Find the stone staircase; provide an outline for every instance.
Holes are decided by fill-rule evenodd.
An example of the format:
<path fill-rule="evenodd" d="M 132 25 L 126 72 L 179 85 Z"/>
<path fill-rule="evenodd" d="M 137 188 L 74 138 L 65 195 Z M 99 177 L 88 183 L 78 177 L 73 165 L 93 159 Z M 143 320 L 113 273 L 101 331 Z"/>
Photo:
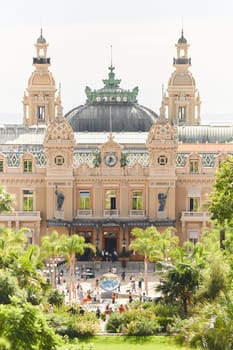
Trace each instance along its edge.
<path fill-rule="evenodd" d="M 86 268 L 91 268 L 98 274 L 103 274 L 111 271 L 118 274 L 124 271 L 127 273 L 143 273 L 144 271 L 144 262 L 140 261 L 127 261 L 125 267 L 123 266 L 121 261 L 117 261 L 113 262 L 109 261 L 77 261 L 76 266 L 81 270 L 82 266 Z M 155 263 L 148 263 L 148 272 L 151 273 L 155 272 Z"/>

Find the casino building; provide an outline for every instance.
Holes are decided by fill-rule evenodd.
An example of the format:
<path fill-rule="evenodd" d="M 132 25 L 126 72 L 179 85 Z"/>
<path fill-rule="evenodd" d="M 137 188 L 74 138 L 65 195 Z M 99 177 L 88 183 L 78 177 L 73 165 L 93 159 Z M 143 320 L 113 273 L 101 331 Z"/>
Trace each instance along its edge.
<path fill-rule="evenodd" d="M 190 71 L 191 61 L 188 52 L 189 45 L 182 32 L 176 46 L 176 56 L 173 60 L 173 71 L 163 96 L 159 114 L 138 103 L 138 86 L 131 90 L 120 88 L 121 80 L 116 78 L 115 68 L 112 64 L 108 69 L 108 74 L 101 88 L 96 90 L 86 87 L 86 100 L 83 104 L 63 113 L 60 94 L 57 90 L 53 76 L 49 69 L 51 61 L 47 54 L 48 44 L 41 33 L 35 44 L 36 54 L 32 61 L 34 69 L 29 79 L 26 91 L 23 98 L 23 110 L 22 125 L 0 125 L 0 184 L 9 192 L 15 195 L 14 212 L 0 214 L 0 224 L 15 229 L 29 227 L 28 240 L 39 245 L 41 236 L 55 229 L 61 233 L 77 234 L 82 236 L 101 250 L 120 252 L 129 246 L 131 239 L 131 231 L 135 226 L 144 228 L 153 225 L 160 230 L 173 226 L 182 243 L 187 240 L 198 241 L 203 229 L 209 225 L 209 213 L 204 208 L 214 180 L 214 174 L 221 161 L 233 152 L 233 126 L 214 126 L 201 124 L 200 99 L 195 80 Z"/>

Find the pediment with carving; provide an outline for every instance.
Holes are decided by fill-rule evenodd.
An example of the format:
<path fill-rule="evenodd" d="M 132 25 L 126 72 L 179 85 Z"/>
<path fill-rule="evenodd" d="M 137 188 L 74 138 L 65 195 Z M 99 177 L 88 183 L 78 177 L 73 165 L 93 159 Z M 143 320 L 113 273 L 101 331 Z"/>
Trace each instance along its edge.
<path fill-rule="evenodd" d="M 121 152 L 121 151 L 123 148 L 123 146 L 118 143 L 114 140 L 114 137 L 111 132 L 108 137 L 108 140 L 99 147 L 100 151 L 103 152 L 111 150 L 112 151 Z"/>

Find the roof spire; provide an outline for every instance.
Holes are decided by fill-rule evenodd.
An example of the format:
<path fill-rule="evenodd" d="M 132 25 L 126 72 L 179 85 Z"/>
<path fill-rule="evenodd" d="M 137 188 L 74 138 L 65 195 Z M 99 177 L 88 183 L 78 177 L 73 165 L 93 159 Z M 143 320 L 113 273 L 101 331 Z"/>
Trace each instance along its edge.
<path fill-rule="evenodd" d="M 111 48 L 111 68 L 112 66 L 112 45 L 110 46 Z"/>
<path fill-rule="evenodd" d="M 37 40 L 37 43 L 40 44 L 45 44 L 46 42 L 45 38 L 43 37 L 42 28 L 42 26 L 40 32 L 40 36 Z"/>

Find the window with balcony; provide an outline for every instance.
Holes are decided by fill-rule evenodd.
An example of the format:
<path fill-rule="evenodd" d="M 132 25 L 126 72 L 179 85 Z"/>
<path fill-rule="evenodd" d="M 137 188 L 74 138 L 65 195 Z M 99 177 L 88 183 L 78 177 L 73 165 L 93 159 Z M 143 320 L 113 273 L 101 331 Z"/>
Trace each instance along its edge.
<path fill-rule="evenodd" d="M 133 191 L 132 198 L 132 209 L 135 210 L 142 210 L 142 191 Z"/>
<path fill-rule="evenodd" d="M 0 160 L 0 172 L 1 174 L 4 170 L 4 161 L 2 160 Z"/>
<path fill-rule="evenodd" d="M 114 190 L 107 190 L 105 194 L 105 209 L 114 210 L 116 209 L 116 191 Z"/>
<path fill-rule="evenodd" d="M 24 160 L 23 163 L 23 172 L 26 173 L 32 173 L 33 164 L 32 160 Z"/>
<path fill-rule="evenodd" d="M 33 211 L 33 191 L 31 190 L 23 190 L 23 211 Z"/>
<path fill-rule="evenodd" d="M 189 200 L 189 211 L 193 211 L 196 212 L 198 210 L 199 206 L 199 197 L 190 197 Z"/>
<path fill-rule="evenodd" d="M 195 174 L 199 172 L 199 161 L 197 160 L 190 160 L 189 165 L 189 170 L 190 174 Z"/>
<path fill-rule="evenodd" d="M 81 210 L 85 210 L 90 209 L 90 192 L 88 191 L 80 191 L 79 194 L 79 209 Z"/>

